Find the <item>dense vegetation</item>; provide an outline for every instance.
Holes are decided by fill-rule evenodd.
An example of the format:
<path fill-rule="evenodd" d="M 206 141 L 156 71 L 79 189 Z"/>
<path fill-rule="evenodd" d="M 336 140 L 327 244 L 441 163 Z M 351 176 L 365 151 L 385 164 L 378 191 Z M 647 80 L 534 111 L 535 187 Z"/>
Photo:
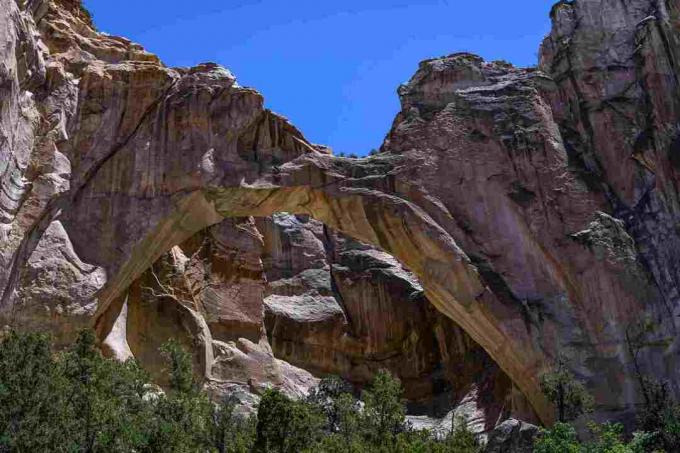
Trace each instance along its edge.
<path fill-rule="evenodd" d="M 211 402 L 194 377 L 189 354 L 172 341 L 164 345 L 161 352 L 166 362 L 170 386 L 164 392 L 150 384 L 147 374 L 133 361 L 122 363 L 104 358 L 97 349 L 94 334 L 86 331 L 81 334 L 69 350 L 56 354 L 51 349 L 48 337 L 40 334 L 8 333 L 0 344 L 0 452 L 224 452 L 235 453 L 258 452 L 296 453 L 301 452 L 355 453 L 372 452 L 472 453 L 479 451 L 475 436 L 465 428 L 465 423 L 458 423 L 451 434 L 438 438 L 426 431 L 412 430 L 406 422 L 400 383 L 385 372 L 379 373 L 370 387 L 357 399 L 346 384 L 337 378 L 324 379 L 305 401 L 293 401 L 275 389 L 265 391 L 256 414 L 246 417 L 238 415 L 234 402 L 228 397 L 218 405 Z"/>
<path fill-rule="evenodd" d="M 440 435 L 412 429 L 406 421 L 400 382 L 386 372 L 377 373 L 371 385 L 356 398 L 348 384 L 338 378 L 326 378 L 311 392 L 306 400 L 294 401 L 273 388 L 263 393 L 256 415 L 240 416 L 233 398 L 227 397 L 218 404 L 211 401 L 195 379 L 189 354 L 173 341 L 165 344 L 160 351 L 167 364 L 169 388 L 164 391 L 150 383 L 148 375 L 133 361 L 122 363 L 101 356 L 92 332 L 84 331 L 68 350 L 58 353 L 51 351 L 49 338 L 41 334 L 8 333 L 0 343 L 0 452 L 152 452 L 289 453 L 308 452 L 331 453 L 397 452 L 410 453 L 476 453 L 482 450 L 462 419 L 456 420 L 451 433 Z M 560 358 L 552 371 L 542 376 L 541 383 L 544 394 L 555 404 L 558 423 L 553 427 L 542 431 L 536 440 L 534 452 L 541 453 L 635 453 L 680 451 L 680 406 L 673 401 L 666 385 L 643 375 L 637 376 L 645 402 L 638 419 L 638 431 L 626 438 L 620 424 L 590 424 L 591 440 L 581 441 L 571 422 L 589 411 L 593 403 L 585 388 L 568 370 L 564 359 Z M 638 337 L 630 336 L 629 345 L 634 361 L 642 344 Z"/>

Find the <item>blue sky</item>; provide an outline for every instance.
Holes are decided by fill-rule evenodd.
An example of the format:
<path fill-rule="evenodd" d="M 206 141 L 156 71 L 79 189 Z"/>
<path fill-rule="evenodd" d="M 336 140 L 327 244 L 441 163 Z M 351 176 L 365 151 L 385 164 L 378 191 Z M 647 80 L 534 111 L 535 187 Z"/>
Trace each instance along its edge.
<path fill-rule="evenodd" d="M 554 0 L 511 1 L 505 0 L 470 1 L 466 0 L 194 0 L 84 0 L 100 30 L 132 39 L 158 55 L 170 66 L 189 66 L 208 61 L 220 63 L 233 71 L 241 85 L 255 87 L 264 95 L 267 107 L 287 117 L 300 128 L 310 141 L 331 146 L 337 152 L 364 154 L 380 145 L 399 107 L 396 88 L 413 74 L 420 60 L 461 51 L 474 52 L 489 60 L 503 59 L 521 66 L 535 65 L 539 43 L 550 27 L 548 13 Z"/>

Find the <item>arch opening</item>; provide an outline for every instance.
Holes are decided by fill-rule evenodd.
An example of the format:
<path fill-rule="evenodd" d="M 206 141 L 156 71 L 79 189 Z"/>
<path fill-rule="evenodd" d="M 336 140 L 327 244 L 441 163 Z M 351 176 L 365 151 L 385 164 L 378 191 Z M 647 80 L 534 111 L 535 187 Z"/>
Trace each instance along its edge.
<path fill-rule="evenodd" d="M 194 352 L 196 370 L 207 389 L 218 397 L 237 396 L 245 408 L 252 407 L 250 399 L 271 384 L 292 396 L 300 395 L 320 377 L 334 375 L 344 378 L 358 391 L 371 381 L 377 370 L 386 369 L 403 382 L 409 415 L 417 426 L 443 427 L 454 414 L 465 413 L 474 430 L 487 432 L 509 417 L 531 422 L 537 419 L 524 398 L 490 357 L 449 318 L 435 309 L 428 301 L 418 280 L 391 255 L 348 237 L 305 215 L 278 213 L 270 217 L 230 218 L 203 230 L 167 252 L 125 291 L 125 312 L 118 315 L 118 336 L 104 338 L 103 349 L 123 360 L 132 355 L 151 373 L 155 382 L 164 384 L 163 364 L 158 360 L 157 348 L 171 337 Z"/>
<path fill-rule="evenodd" d="M 101 337 L 108 335 L 115 323 L 116 304 L 122 305 L 121 294 L 164 253 L 198 232 L 227 218 L 251 216 L 268 216 L 280 211 L 307 215 L 342 233 L 389 253 L 410 269 L 422 283 L 425 295 L 435 308 L 458 324 L 501 368 L 530 403 L 538 417 L 545 423 L 551 423 L 553 411 L 550 405 L 541 394 L 538 379 L 542 362 L 523 329 L 521 317 L 498 302 L 491 291 L 485 287 L 465 254 L 448 234 L 420 208 L 399 197 L 361 188 L 336 187 L 330 192 L 328 186 L 256 184 L 251 186 L 242 184 L 238 187 L 216 186 L 192 192 L 175 203 L 172 212 L 136 243 L 130 255 L 99 294 L 99 304 L 95 323 Z"/>

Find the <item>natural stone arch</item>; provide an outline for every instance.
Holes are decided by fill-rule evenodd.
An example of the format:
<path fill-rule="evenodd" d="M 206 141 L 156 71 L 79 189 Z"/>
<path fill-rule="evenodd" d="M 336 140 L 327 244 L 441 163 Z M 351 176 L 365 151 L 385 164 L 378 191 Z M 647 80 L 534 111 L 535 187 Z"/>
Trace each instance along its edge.
<path fill-rule="evenodd" d="M 245 215 L 284 209 L 310 213 L 370 242 L 414 255 L 412 237 L 395 247 L 395 231 L 383 237 L 376 235 L 386 200 L 401 201 L 417 214 L 427 213 L 416 225 L 436 224 L 463 248 L 493 292 L 481 290 L 469 305 L 442 271 L 441 284 L 425 283 L 431 300 L 454 317 L 492 355 L 530 399 L 544 420 L 551 417 L 536 384 L 537 374 L 560 350 L 571 359 L 571 370 L 592 389 L 600 410 L 627 417 L 641 400 L 624 340 L 626 327 L 648 315 L 658 323 L 660 336 L 677 337 L 676 316 L 667 315 L 678 307 L 676 176 L 670 159 L 677 140 L 656 125 L 677 123 L 677 78 L 669 76 L 663 43 L 678 40 L 672 26 L 677 8 L 657 8 L 656 20 L 645 20 L 655 1 L 639 0 L 635 9 L 621 2 L 603 22 L 597 1 L 562 3 L 553 16 L 555 27 L 542 46 L 539 68 L 526 70 L 461 53 L 422 62 L 413 78 L 398 90 L 402 106 L 382 146 L 381 157 L 362 160 L 333 158 L 309 143 L 290 123 L 264 109 L 264 100 L 255 90 L 239 86 L 228 70 L 212 64 L 170 69 L 136 43 L 96 32 L 78 12 L 77 2 L 9 2 L 2 19 L 8 26 L 9 45 L 3 54 L 11 71 L 3 75 L 10 101 L 0 120 L 15 127 L 2 156 L 10 165 L 0 179 L 13 195 L 0 200 L 0 216 L 4 218 L 0 249 L 2 306 L 13 311 L 25 271 L 45 249 L 66 251 L 64 259 L 53 253 L 62 269 L 79 268 L 74 275 L 88 290 L 76 295 L 59 282 L 81 317 L 95 304 L 90 291 L 109 281 L 100 293 L 99 327 L 104 331 L 126 285 L 161 249 L 241 208 Z M 648 349 L 641 369 L 647 374 L 677 382 L 677 342 Z M 641 101 L 656 115 L 617 115 L 601 96 L 623 94 L 617 110 L 638 111 Z M 374 214 L 368 228 L 350 221 L 360 214 L 345 209 L 356 205 Z M 448 267 L 459 255 L 455 248 L 436 246 Z M 472 269 L 463 280 L 473 289 L 483 288 Z M 42 306 L 34 300 L 22 311 L 29 320 Z M 78 325 L 73 317 L 48 319 L 51 325 Z M 55 301 L 53 279 L 38 282 Z M 606 29 L 611 39 L 591 41 Z M 642 80 L 647 90 L 628 90 Z M 20 103 L 25 88 L 35 95 Z M 90 281 L 86 274 L 91 265 L 97 272 Z M 367 201 L 359 203 L 348 201 L 351 194 Z M 638 42 L 641 31 L 653 38 Z M 584 20 L 574 29 L 574 16 Z M 595 72 L 591 63 L 603 59 Z"/>
<path fill-rule="evenodd" d="M 369 159 L 340 159 L 309 143 L 291 123 L 263 108 L 263 99 L 256 91 L 238 86 L 229 72 L 213 64 L 177 70 L 144 61 L 128 61 L 120 64 L 101 62 L 85 67 L 78 82 L 78 107 L 69 120 L 67 140 L 60 144 L 60 151 L 72 161 L 69 189 L 50 202 L 44 221 L 59 217 L 81 260 L 103 268 L 107 282 L 97 295 L 98 307 L 94 321 L 102 338 L 108 333 L 123 293 L 160 255 L 202 229 L 230 216 L 263 216 L 279 211 L 306 213 L 340 231 L 389 252 L 407 266 L 422 280 L 429 300 L 464 329 L 492 357 L 528 398 L 539 416 L 550 423 L 552 410 L 539 391 L 538 375 L 550 360 L 550 348 L 532 337 L 520 303 L 506 302 L 488 289 L 455 241 L 465 224 L 459 225 L 440 195 L 459 189 L 447 183 L 437 188 L 430 170 L 441 167 L 416 148 L 390 151 L 387 138 L 384 153 Z M 479 142 L 454 135 L 456 149 L 479 149 Z M 39 227 L 18 245 L 18 250 L 30 249 L 31 238 L 42 234 Z M 20 252 L 11 275 L 31 253 Z M 403 146 L 424 140 L 422 136 L 413 136 Z M 532 98 L 531 106 L 541 104 Z"/>
<path fill-rule="evenodd" d="M 115 314 L 107 314 L 108 308 L 161 254 L 203 229 L 228 217 L 267 216 L 280 211 L 308 215 L 352 237 L 380 248 L 396 257 L 418 276 L 422 283 L 427 297 L 437 309 L 455 321 L 478 343 L 482 346 L 527 397 L 539 417 L 548 424 L 553 418 L 552 408 L 540 392 L 538 377 L 546 360 L 532 345 L 519 309 L 502 304 L 482 282 L 476 269 L 448 233 L 441 227 L 419 206 L 399 196 L 376 189 L 391 185 L 389 170 L 399 163 L 399 158 L 387 157 L 376 173 L 357 178 L 350 177 L 358 171 L 351 165 L 338 175 L 336 165 L 341 159 L 310 152 L 272 172 L 258 176 L 254 182 L 246 183 L 244 178 L 239 185 L 213 185 L 191 192 L 175 203 L 172 211 L 135 245 L 130 256 L 100 293 L 96 323 L 102 338 L 109 330 Z"/>

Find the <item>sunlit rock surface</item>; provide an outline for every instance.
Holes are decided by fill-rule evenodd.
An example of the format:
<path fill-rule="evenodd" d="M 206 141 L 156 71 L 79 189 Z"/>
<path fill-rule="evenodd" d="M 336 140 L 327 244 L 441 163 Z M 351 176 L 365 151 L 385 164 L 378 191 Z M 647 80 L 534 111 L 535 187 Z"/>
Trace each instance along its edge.
<path fill-rule="evenodd" d="M 412 79 L 398 89 L 402 107 L 377 156 L 364 159 L 337 159 L 324 147 L 310 144 L 289 121 L 263 108 L 263 98 L 253 89 L 241 87 L 229 71 L 210 62 L 193 68 L 169 68 L 135 42 L 96 32 L 77 0 L 0 0 L 0 322 L 3 326 L 50 331 L 63 344 L 82 326 L 95 326 L 105 352 L 120 358 L 135 356 L 157 377 L 159 369 L 157 346 L 172 336 L 194 351 L 197 371 L 214 394 L 235 391 L 247 406 L 269 384 L 298 397 L 324 373 L 340 374 L 360 387 L 382 366 L 402 378 L 414 415 L 442 415 L 465 406 L 484 431 L 510 417 L 551 421 L 554 412 L 539 390 L 538 377 L 561 352 L 597 399 L 596 416 L 632 421 L 639 396 L 624 333 L 646 317 L 657 327 L 638 364 L 644 372 L 669 381 L 675 394 L 680 391 L 677 369 L 680 260 L 678 181 L 680 142 L 678 74 L 680 6 L 669 0 L 580 0 L 559 2 L 552 10 L 553 28 L 541 47 L 538 67 L 525 69 L 461 53 L 422 62 Z M 523 425 L 508 420 L 503 432 L 522 433 Z"/>

